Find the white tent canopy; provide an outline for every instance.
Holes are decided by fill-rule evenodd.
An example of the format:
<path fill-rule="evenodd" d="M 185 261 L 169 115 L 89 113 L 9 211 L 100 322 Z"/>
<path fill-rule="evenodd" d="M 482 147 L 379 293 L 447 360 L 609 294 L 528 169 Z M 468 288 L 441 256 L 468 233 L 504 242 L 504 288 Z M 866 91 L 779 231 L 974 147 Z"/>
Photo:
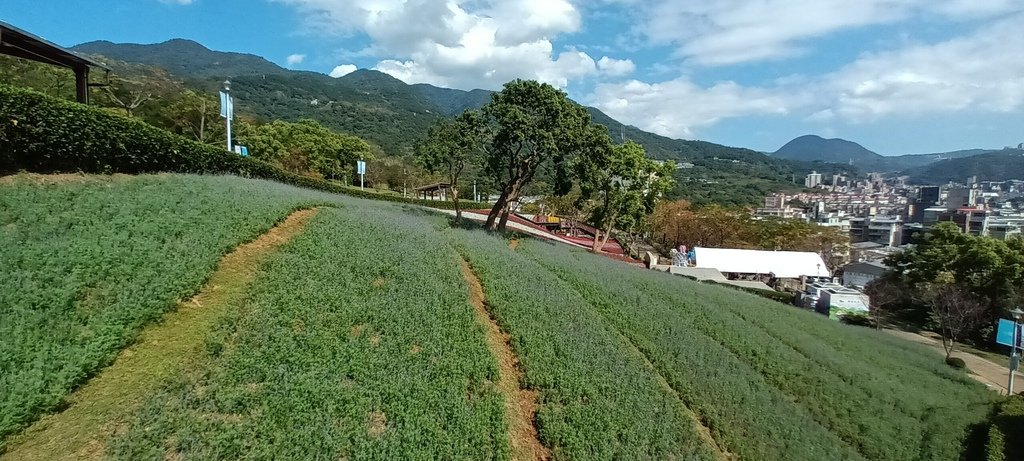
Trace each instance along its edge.
<path fill-rule="evenodd" d="M 802 276 L 830 276 L 829 271 L 822 258 L 815 252 L 770 251 L 737 249 L 707 248 L 698 247 L 694 249 L 696 256 L 696 267 L 716 269 L 723 273 L 766 274 L 773 274 L 778 278 L 798 278 Z"/>

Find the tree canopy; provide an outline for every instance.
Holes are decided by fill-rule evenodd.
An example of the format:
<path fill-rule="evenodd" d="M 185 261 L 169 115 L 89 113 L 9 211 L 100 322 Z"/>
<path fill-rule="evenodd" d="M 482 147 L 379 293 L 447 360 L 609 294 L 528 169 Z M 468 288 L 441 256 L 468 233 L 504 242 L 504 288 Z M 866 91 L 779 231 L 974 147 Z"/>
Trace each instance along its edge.
<path fill-rule="evenodd" d="M 443 174 L 450 186 L 456 213 L 456 221 L 461 220 L 461 210 L 459 206 L 460 190 L 460 178 L 467 167 L 481 164 L 486 140 L 485 126 L 480 113 L 475 111 L 466 111 L 452 120 L 440 120 L 428 129 L 427 136 L 415 145 L 415 158 L 428 172 Z"/>
<path fill-rule="evenodd" d="M 607 241 L 614 227 L 631 231 L 637 229 L 654 208 L 656 203 L 672 186 L 671 174 L 676 169 L 673 162 L 660 163 L 646 157 L 643 147 L 631 141 L 621 145 L 612 145 L 603 127 L 591 127 L 594 132 L 588 136 L 593 148 L 585 155 L 578 156 L 575 163 L 581 191 L 580 199 L 594 201 L 589 218 L 591 224 L 599 231 L 595 236 L 593 250 L 599 253 Z"/>
<path fill-rule="evenodd" d="M 571 159 L 589 144 L 587 136 L 595 133 L 590 128 L 590 116 L 584 108 L 569 99 L 565 93 L 547 84 L 526 80 L 515 80 L 506 84 L 501 92 L 493 93 L 491 101 L 481 110 L 492 133 L 487 159 L 487 170 L 498 186 L 499 196 L 488 217 L 486 224 L 487 229 L 504 229 L 512 204 L 518 201 L 526 187 L 543 167 L 554 171 L 555 193 L 566 193 L 571 186 L 568 176 Z"/>
<path fill-rule="evenodd" d="M 330 178 L 338 178 L 353 173 L 355 160 L 372 158 L 370 146 L 360 138 L 332 131 L 312 120 L 301 120 L 295 123 L 278 120 L 268 124 L 261 125 L 241 124 L 238 137 L 238 143 L 247 146 L 253 157 L 275 163 L 290 171 L 302 174 L 312 174 Z"/>

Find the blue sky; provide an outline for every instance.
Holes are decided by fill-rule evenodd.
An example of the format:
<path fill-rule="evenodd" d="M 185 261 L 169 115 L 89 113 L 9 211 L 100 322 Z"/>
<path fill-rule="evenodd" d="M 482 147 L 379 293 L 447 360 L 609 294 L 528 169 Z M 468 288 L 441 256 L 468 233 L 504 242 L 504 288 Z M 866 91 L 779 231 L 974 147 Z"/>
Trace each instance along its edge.
<path fill-rule="evenodd" d="M 6 0 L 0 10 L 0 19 L 67 46 L 99 39 L 116 42 L 153 43 L 175 38 L 194 39 L 215 50 L 254 53 L 286 67 L 339 75 L 359 67 L 381 70 L 410 83 L 424 82 L 446 87 L 496 89 L 512 78 L 534 78 L 565 88 L 574 99 L 599 108 L 620 121 L 663 135 L 773 151 L 794 137 L 809 133 L 852 140 L 883 154 L 935 152 L 977 147 L 996 148 L 1024 141 L 1024 0 L 456 0 Z"/>

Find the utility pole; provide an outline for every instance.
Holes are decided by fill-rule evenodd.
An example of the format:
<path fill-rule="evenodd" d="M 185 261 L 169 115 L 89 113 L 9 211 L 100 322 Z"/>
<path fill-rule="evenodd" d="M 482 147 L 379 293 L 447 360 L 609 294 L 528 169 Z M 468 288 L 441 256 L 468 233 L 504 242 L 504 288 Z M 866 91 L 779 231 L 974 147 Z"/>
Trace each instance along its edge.
<path fill-rule="evenodd" d="M 1014 378 L 1016 370 L 1018 366 L 1019 359 L 1018 354 L 1018 347 L 1020 343 L 1020 331 L 1019 322 L 1024 312 L 1020 308 L 1016 308 L 1010 311 L 1013 318 L 1013 338 L 1011 346 L 1011 352 L 1009 368 L 1009 374 L 1007 390 L 1007 395 L 1010 396 L 1014 395 Z"/>
<path fill-rule="evenodd" d="M 231 129 L 233 117 L 233 99 L 230 94 L 230 80 L 224 80 L 224 89 L 220 92 L 221 108 L 221 117 L 225 118 L 226 122 L 226 145 L 229 152 L 233 152 L 232 143 Z"/>

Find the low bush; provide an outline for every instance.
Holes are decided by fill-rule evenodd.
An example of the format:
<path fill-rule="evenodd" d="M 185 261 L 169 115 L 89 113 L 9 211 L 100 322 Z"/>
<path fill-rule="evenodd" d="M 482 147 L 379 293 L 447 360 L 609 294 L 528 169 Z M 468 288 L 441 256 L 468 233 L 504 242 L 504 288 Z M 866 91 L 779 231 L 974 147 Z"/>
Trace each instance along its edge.
<path fill-rule="evenodd" d="M 865 313 L 847 313 L 839 317 L 840 322 L 844 324 L 857 326 L 870 327 L 876 327 L 874 320 L 870 316 Z"/>
<path fill-rule="evenodd" d="M 453 209 L 453 202 L 414 199 L 356 190 L 322 180 L 290 173 L 263 161 L 239 156 L 216 147 L 199 143 L 136 120 L 109 113 L 100 109 L 58 99 L 33 91 L 0 84 L 0 175 L 24 171 L 39 173 L 125 173 L 129 174 L 167 172 L 210 174 L 225 173 L 273 180 L 297 186 L 371 199 L 414 204 L 436 208 Z M 490 208 L 486 203 L 462 201 L 462 207 L 468 209 Z"/>
<path fill-rule="evenodd" d="M 966 364 L 965 364 L 964 360 L 958 357 L 948 357 L 945 361 L 947 365 L 957 369 L 962 369 L 966 368 Z"/>

